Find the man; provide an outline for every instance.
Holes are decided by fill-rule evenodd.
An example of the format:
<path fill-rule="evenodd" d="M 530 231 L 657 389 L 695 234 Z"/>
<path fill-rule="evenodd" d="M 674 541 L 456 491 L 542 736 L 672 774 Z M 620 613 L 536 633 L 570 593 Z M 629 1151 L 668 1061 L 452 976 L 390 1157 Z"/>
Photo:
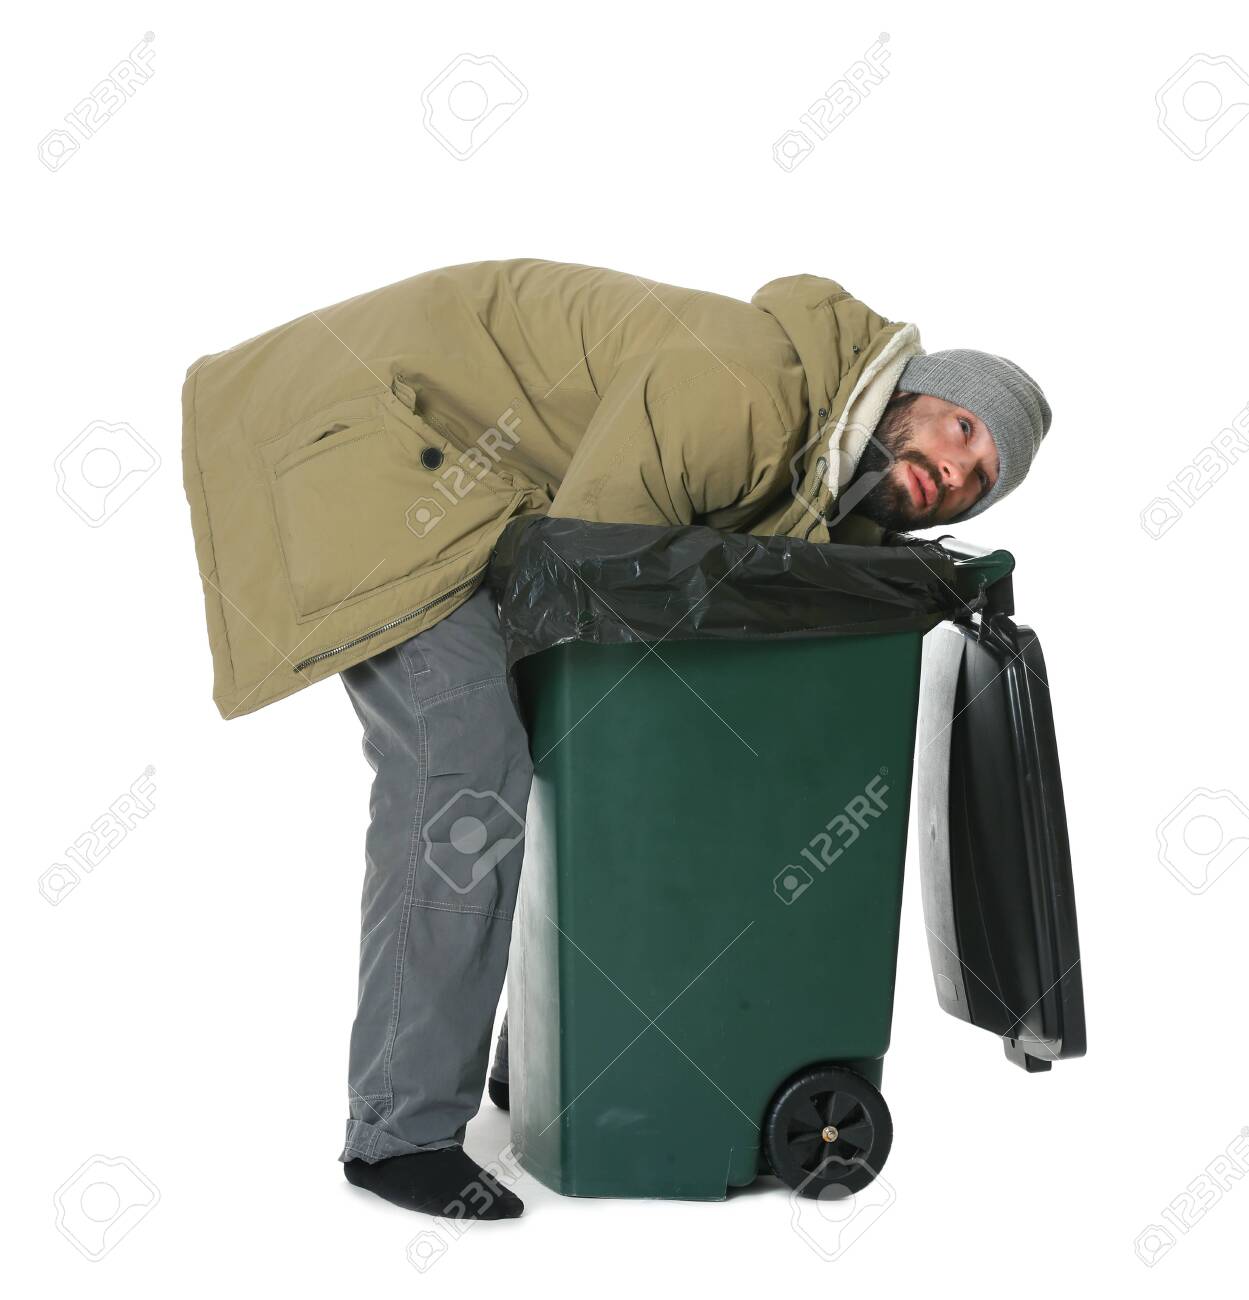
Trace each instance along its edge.
<path fill-rule="evenodd" d="M 512 1218 L 524 1207 L 463 1153 L 464 1128 L 479 1106 L 504 973 L 522 852 L 510 808 L 524 812 L 532 773 L 525 735 L 510 698 L 496 613 L 480 581 L 495 541 L 510 518 L 545 513 L 594 521 L 686 525 L 868 545 L 887 530 L 947 523 L 977 515 L 1021 482 L 1051 422 L 1041 389 L 1010 361 L 975 351 L 923 354 L 915 325 L 887 321 L 830 280 L 804 274 L 771 281 L 748 303 L 590 267 L 521 259 L 436 270 L 306 316 L 194 364 L 184 387 L 184 468 L 206 601 L 219 711 L 237 717 L 339 672 L 363 725 L 365 753 L 375 772 L 366 847 L 358 1010 L 349 1052 L 350 1115 L 342 1158 L 349 1180 L 409 1209 Z M 469 887 L 455 875 L 463 857 L 486 855 L 493 868 Z"/>

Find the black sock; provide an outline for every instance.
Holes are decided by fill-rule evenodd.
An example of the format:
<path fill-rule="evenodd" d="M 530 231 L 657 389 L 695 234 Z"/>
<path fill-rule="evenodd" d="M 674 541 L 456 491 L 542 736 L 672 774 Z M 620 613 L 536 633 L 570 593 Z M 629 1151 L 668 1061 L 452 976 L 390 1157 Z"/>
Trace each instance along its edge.
<path fill-rule="evenodd" d="M 506 1111 L 510 1110 L 510 1090 L 508 1081 L 491 1076 L 488 1080 L 488 1095 L 493 1104 L 500 1109 Z"/>
<path fill-rule="evenodd" d="M 392 1203 L 411 1210 L 458 1219 L 501 1219 L 518 1217 L 523 1211 L 523 1202 L 489 1175 L 457 1145 L 435 1150 L 388 1158 L 370 1164 L 356 1158 L 344 1163 L 344 1173 L 350 1183 L 368 1190 Z"/>

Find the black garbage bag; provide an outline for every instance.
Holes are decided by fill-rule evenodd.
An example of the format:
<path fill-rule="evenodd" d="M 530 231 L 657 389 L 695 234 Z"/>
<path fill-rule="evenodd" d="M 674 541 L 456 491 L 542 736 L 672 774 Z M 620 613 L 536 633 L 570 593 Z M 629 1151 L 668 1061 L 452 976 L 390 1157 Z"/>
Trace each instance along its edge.
<path fill-rule="evenodd" d="M 936 544 L 905 537 L 905 545 L 865 546 L 811 543 L 787 537 L 722 532 L 708 527 L 594 523 L 574 519 L 529 516 L 510 523 L 498 541 L 486 580 L 498 603 L 510 668 L 525 656 L 572 640 L 603 645 L 697 639 L 739 640 L 857 635 L 928 629 L 969 607 L 958 593 L 953 557 Z"/>

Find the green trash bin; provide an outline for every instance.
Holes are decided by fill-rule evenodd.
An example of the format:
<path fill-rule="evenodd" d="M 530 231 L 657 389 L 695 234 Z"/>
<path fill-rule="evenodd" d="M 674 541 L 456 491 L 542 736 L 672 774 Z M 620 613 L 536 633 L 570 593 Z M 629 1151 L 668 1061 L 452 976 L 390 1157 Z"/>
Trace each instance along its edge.
<path fill-rule="evenodd" d="M 719 1199 L 769 1169 L 805 1195 L 870 1183 L 888 1156 L 893 1126 L 880 1089 L 890 1032 L 924 632 L 979 602 L 992 579 L 1010 571 L 1009 556 L 959 562 L 935 546 L 843 548 L 684 529 L 523 520 L 504 537 L 494 580 L 535 765 L 508 998 L 513 1146 L 522 1165 L 545 1184 L 567 1195 Z"/>

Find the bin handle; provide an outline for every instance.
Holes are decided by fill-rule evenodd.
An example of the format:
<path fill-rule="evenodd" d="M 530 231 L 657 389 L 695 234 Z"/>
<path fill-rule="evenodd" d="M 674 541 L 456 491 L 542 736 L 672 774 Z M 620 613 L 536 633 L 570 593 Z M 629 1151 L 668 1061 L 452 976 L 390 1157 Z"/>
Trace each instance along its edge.
<path fill-rule="evenodd" d="M 954 558 L 957 590 L 961 598 L 985 614 L 997 613 L 1011 615 L 1014 611 L 1012 574 L 1015 566 L 1015 558 L 1010 552 L 1000 548 L 988 549 L 958 539 L 949 534 L 934 539 L 941 548 Z"/>

